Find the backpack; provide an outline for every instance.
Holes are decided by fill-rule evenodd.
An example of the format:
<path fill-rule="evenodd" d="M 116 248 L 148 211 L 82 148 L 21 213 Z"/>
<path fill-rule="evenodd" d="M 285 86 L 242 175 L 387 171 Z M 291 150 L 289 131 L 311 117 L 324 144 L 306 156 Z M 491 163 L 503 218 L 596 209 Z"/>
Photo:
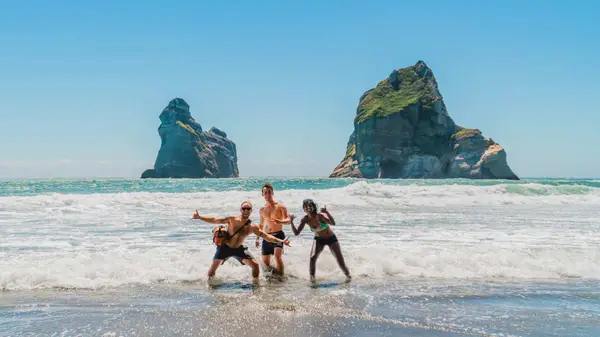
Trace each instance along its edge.
<path fill-rule="evenodd" d="M 249 219 L 248 218 L 247 222 L 232 235 L 229 235 L 228 231 L 227 230 L 227 226 L 222 225 L 216 226 L 213 229 L 213 243 L 218 246 L 222 246 L 223 244 L 227 242 L 234 236 L 242 229 L 246 226 L 250 224 L 251 220 Z"/>

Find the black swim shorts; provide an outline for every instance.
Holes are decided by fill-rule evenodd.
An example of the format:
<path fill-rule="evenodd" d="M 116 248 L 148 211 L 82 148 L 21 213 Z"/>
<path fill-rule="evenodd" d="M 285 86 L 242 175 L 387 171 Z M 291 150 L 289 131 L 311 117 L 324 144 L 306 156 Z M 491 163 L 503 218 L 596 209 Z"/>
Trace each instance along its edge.
<path fill-rule="evenodd" d="M 316 236 L 315 235 L 314 240 L 317 244 L 330 246 L 330 245 L 335 243 L 339 241 L 338 240 L 335 234 L 327 238 L 325 238 Z"/>
<path fill-rule="evenodd" d="M 274 249 L 277 248 L 282 248 L 283 250 L 283 243 L 278 242 L 274 243 L 272 243 L 264 239 L 263 238 L 261 252 L 263 256 L 266 255 L 273 255 L 274 253 Z M 277 231 L 279 232 L 268 233 L 282 240 L 286 239 L 285 238 L 285 233 L 282 231 Z"/>
<path fill-rule="evenodd" d="M 242 259 L 254 259 L 253 255 L 250 252 L 247 247 L 243 245 L 237 248 L 232 248 L 224 244 L 217 247 L 213 259 L 219 259 L 226 260 L 232 257 L 239 261 L 243 265 Z"/>

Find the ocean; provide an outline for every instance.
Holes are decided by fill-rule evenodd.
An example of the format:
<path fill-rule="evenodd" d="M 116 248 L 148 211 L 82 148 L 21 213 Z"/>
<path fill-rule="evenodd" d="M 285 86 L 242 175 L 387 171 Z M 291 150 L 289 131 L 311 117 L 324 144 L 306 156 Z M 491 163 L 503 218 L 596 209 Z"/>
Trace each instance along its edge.
<path fill-rule="evenodd" d="M 600 336 L 600 180 L 527 179 L 519 181 L 434 180 L 385 180 L 282 178 L 239 179 L 103 180 L 17 180 L 0 182 L 0 336 L 353 336 Z M 258 284 L 252 284 L 250 268 L 229 260 L 217 270 L 217 287 L 206 284 L 206 273 L 215 250 L 210 238 L 213 225 L 190 218 L 196 209 L 203 215 L 225 216 L 238 214 L 240 203 L 247 199 L 254 203 L 253 221 L 259 222 L 258 208 L 264 204 L 260 191 L 267 180 L 275 186 L 275 197 L 300 219 L 303 199 L 310 197 L 330 211 L 338 223 L 334 228 L 353 279 L 348 284 L 327 247 L 317 262 L 317 285 L 310 285 L 308 272 L 312 233 L 306 229 L 297 237 L 285 226 L 292 245 L 285 248 L 286 280 L 273 280 L 262 271 Z M 245 241 L 251 253 L 259 257 L 252 235 Z"/>

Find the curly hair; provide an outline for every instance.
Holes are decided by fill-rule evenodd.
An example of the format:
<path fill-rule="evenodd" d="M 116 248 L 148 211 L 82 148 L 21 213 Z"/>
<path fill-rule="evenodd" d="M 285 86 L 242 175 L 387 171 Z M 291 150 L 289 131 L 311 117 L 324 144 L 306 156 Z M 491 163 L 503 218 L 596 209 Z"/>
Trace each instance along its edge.
<path fill-rule="evenodd" d="M 303 209 L 307 207 L 314 209 L 312 213 L 316 213 L 318 209 L 317 206 L 317 205 L 313 200 L 309 198 L 310 199 L 304 199 L 303 202 L 302 207 Z"/>

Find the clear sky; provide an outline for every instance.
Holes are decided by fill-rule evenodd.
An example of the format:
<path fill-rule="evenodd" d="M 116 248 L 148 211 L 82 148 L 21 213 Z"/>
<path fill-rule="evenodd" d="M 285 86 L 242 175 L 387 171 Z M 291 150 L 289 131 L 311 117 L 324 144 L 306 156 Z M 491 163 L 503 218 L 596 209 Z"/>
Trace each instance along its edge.
<path fill-rule="evenodd" d="M 143 170 L 152 167 L 161 143 L 157 131 L 160 113 L 171 98 L 182 97 L 190 104 L 193 117 L 206 129 L 217 125 L 237 144 L 240 176 L 327 176 L 343 157 L 360 95 L 394 70 L 423 60 L 433 69 L 450 114 L 459 125 L 479 129 L 506 148 L 509 164 L 519 176 L 600 177 L 600 111 L 598 107 L 600 64 L 600 2 L 590 1 L 289 1 L 94 1 L 19 1 L 0 1 L 0 103 L 0 178 L 41 177 L 139 177 Z"/>

